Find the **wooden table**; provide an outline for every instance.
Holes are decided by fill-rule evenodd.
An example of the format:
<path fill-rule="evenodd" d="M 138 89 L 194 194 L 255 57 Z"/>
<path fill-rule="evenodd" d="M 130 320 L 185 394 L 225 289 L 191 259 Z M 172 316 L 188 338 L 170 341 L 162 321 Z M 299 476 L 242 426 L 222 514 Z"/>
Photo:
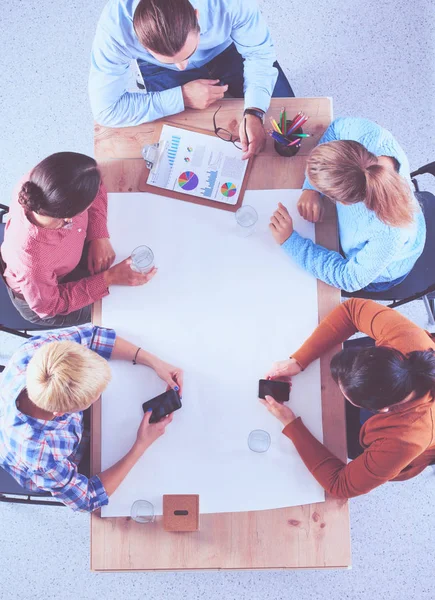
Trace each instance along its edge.
<path fill-rule="evenodd" d="M 96 571 L 115 570 L 238 569 L 262 569 L 344 567 L 350 566 L 350 539 L 348 502 L 327 496 L 326 502 L 305 506 L 254 512 L 201 515 L 200 531 L 192 533 L 164 533 L 160 516 L 154 524 L 140 525 L 128 518 L 101 518 L 97 513 L 91 516 L 91 568 Z M 301 110 L 311 117 L 304 129 L 314 136 L 304 141 L 298 155 L 290 159 L 280 157 L 274 152 L 272 140 L 268 138 L 266 150 L 256 158 L 247 189 L 273 189 L 300 188 L 303 181 L 306 157 L 333 118 L 331 100 L 327 98 L 272 99 L 269 114 L 276 118 L 283 103 L 291 116 Z M 136 192 L 145 167 L 140 148 L 151 141 L 155 123 L 115 130 L 95 125 L 95 155 L 102 171 L 105 184 L 109 192 Z M 342 460 L 346 460 L 345 419 L 343 398 L 330 376 L 329 365 L 331 357 L 340 348 L 335 348 L 321 359 L 323 426 L 325 445 Z M 335 209 L 331 205 L 323 223 L 316 226 L 316 241 L 331 249 L 338 249 Z M 217 105 L 201 112 L 189 110 L 165 119 L 178 124 L 188 124 L 212 131 L 212 117 Z M 237 123 L 243 112 L 243 100 L 223 100 L 218 116 L 218 126 L 237 132 Z M 92 459 L 93 473 L 100 472 L 101 436 L 101 406 L 97 402 L 92 409 Z M 340 291 L 319 281 L 318 286 L 319 319 L 324 318 L 340 301 Z M 97 322 L 101 311 L 97 305 L 95 315 Z"/>

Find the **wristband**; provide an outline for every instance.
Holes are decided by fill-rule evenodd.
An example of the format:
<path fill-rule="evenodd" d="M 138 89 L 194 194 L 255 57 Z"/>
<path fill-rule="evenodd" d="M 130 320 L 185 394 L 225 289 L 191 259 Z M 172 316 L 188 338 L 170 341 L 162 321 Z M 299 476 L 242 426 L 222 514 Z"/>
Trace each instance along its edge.
<path fill-rule="evenodd" d="M 252 115 L 258 117 L 263 124 L 264 122 L 264 112 L 260 110 L 252 108 L 248 108 L 244 110 L 244 116 L 248 115 Z"/>
<path fill-rule="evenodd" d="M 140 348 L 139 346 L 132 361 L 133 365 L 136 365 L 137 363 L 137 359 L 136 361 L 139 351 L 141 350 L 141 346 Z"/>

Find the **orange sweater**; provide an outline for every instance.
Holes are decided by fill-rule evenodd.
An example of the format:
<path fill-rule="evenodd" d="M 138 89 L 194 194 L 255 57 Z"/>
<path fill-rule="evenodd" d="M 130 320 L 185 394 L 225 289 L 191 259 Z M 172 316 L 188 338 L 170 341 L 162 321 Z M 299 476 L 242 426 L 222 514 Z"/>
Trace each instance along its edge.
<path fill-rule="evenodd" d="M 424 396 L 393 408 L 389 412 L 377 414 L 368 419 L 361 429 L 360 442 L 365 451 L 348 465 L 336 457 L 310 433 L 299 418 L 285 427 L 283 433 L 291 439 L 308 469 L 327 492 L 336 497 L 349 498 L 363 494 L 390 480 L 399 481 L 414 477 L 430 464 L 435 462 L 435 404 L 433 395 L 429 393 Z M 405 354 L 418 350 L 435 349 L 435 343 L 428 333 L 395 311 L 369 300 L 351 299 L 337 307 L 329 316 L 322 321 L 312 335 L 293 356 L 304 369 L 333 345 L 341 343 L 358 331 L 374 339 L 377 346 L 387 346 L 395 348 Z"/>

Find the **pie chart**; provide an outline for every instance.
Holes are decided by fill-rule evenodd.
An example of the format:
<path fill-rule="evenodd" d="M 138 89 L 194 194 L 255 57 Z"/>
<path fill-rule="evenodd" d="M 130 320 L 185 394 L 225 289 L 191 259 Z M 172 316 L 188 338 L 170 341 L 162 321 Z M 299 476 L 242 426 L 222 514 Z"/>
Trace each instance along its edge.
<path fill-rule="evenodd" d="M 186 171 L 181 174 L 178 178 L 178 184 L 183 190 L 188 191 L 192 191 L 197 187 L 199 182 L 198 177 L 194 172 L 190 171 Z"/>
<path fill-rule="evenodd" d="M 231 182 L 227 182 L 221 186 L 221 192 L 223 196 L 227 197 L 231 197 L 235 195 L 237 191 L 237 190 L 236 186 L 232 183 Z"/>

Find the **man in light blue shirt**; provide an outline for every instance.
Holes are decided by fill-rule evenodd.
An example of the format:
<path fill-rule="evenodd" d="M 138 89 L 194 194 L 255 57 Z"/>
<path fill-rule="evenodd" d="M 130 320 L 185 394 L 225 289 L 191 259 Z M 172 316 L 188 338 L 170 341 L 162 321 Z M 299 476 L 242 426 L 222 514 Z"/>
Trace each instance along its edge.
<path fill-rule="evenodd" d="M 265 139 L 263 116 L 269 106 L 271 96 L 294 96 L 292 89 L 276 60 L 274 49 L 267 26 L 253 0 L 109 0 L 99 21 L 92 51 L 89 90 L 93 114 L 98 123 L 111 127 L 133 126 L 181 112 L 186 108 L 203 109 L 222 98 L 227 90 L 232 97 L 245 97 L 245 118 L 242 122 L 239 134 L 246 159 L 262 150 Z M 130 63 L 137 60 L 144 82 L 146 92 L 128 92 Z"/>

